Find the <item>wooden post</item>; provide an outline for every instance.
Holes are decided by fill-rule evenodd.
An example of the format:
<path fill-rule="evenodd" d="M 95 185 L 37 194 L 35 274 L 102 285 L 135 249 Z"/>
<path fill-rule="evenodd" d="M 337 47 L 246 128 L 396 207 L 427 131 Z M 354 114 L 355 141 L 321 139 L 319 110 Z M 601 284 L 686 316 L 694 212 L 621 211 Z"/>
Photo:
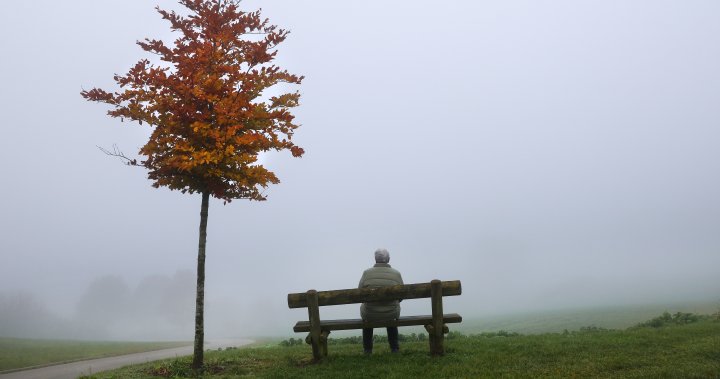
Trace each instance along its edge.
<path fill-rule="evenodd" d="M 323 330 L 321 333 L 320 338 L 321 352 L 323 357 L 327 357 L 328 351 L 327 353 L 328 341 L 328 337 L 330 333 L 331 332 L 327 330 Z"/>
<path fill-rule="evenodd" d="M 321 338 L 320 320 L 317 290 L 312 289 L 307 292 L 308 311 L 310 326 L 310 331 L 309 335 L 312 349 L 314 361 L 319 361 L 322 357 L 320 337 Z"/>
<path fill-rule="evenodd" d="M 443 331 L 444 327 L 443 320 L 442 289 L 442 282 L 439 280 L 431 280 L 431 294 L 432 316 L 433 318 L 431 328 L 427 328 L 430 335 L 430 349 L 431 355 L 436 356 L 444 355 L 444 335 Z"/>

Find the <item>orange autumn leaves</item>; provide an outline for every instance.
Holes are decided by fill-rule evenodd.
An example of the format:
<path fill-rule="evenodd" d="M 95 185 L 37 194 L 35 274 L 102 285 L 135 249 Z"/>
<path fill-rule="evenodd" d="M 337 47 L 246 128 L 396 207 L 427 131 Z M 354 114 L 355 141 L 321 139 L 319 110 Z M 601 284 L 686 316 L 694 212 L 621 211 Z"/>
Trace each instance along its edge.
<path fill-rule="evenodd" d="M 146 59 L 141 60 L 125 74 L 113 76 L 120 89 L 111 93 L 97 87 L 80 93 L 87 100 L 109 104 L 113 108 L 107 113 L 112 117 L 132 120 L 152 127 L 152 135 L 138 153 L 145 158 L 134 163 L 148 168 L 148 176 L 156 187 L 162 186 L 185 192 L 206 192 L 215 197 L 229 202 L 234 199 L 265 200 L 262 189 L 279 181 L 275 174 L 256 162 L 260 152 L 289 150 L 296 158 L 305 152 L 292 142 L 293 133 L 297 129 L 291 109 L 299 104 L 299 92 L 289 92 L 270 97 L 265 95 L 266 90 L 279 84 L 300 84 L 303 78 L 289 73 L 272 63 L 277 53 L 276 47 L 285 40 L 289 32 L 272 25 L 257 12 L 242 12 L 234 0 L 180 0 L 190 11 L 190 16 L 182 16 L 170 11 L 156 9 L 180 36 L 169 46 L 163 41 L 147 39 L 137 43 L 142 49 L 158 56 L 160 61 L 157 65 Z"/>

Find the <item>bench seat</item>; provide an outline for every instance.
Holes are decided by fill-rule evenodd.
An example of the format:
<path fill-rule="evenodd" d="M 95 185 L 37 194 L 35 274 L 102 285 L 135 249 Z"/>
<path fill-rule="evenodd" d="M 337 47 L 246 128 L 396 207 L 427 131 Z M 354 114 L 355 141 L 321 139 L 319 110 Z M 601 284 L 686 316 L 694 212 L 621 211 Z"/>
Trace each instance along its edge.
<path fill-rule="evenodd" d="M 367 322 L 363 322 L 362 319 L 349 319 L 327 320 L 320 320 L 320 329 L 329 331 L 336 330 L 346 330 L 368 328 L 411 326 L 418 325 L 422 326 L 432 324 L 433 320 L 431 315 L 423 315 L 419 316 L 405 316 L 395 320 Z M 443 323 L 461 323 L 462 317 L 457 313 L 443 314 Z M 310 321 L 298 321 L 293 328 L 294 332 L 310 332 Z"/>

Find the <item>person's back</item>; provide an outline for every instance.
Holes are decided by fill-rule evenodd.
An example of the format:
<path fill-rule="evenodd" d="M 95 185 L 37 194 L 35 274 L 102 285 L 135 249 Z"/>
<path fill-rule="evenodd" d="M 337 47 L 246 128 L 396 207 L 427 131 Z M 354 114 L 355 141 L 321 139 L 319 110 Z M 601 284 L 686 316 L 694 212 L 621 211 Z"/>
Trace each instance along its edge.
<path fill-rule="evenodd" d="M 376 264 L 372 267 L 364 271 L 359 283 L 359 288 L 373 288 L 404 284 L 400 273 L 389 265 L 389 254 L 387 250 L 383 249 L 378 249 L 375 253 Z M 380 321 L 398 319 L 400 316 L 400 306 L 398 300 L 386 302 L 377 302 L 363 303 L 361 306 L 361 316 L 364 321 Z M 393 352 L 398 351 L 398 332 L 397 327 L 387 327 L 389 343 Z M 372 338 L 373 332 L 372 328 L 365 328 L 363 332 L 364 351 L 369 354 L 372 350 Z"/>
<path fill-rule="evenodd" d="M 359 288 L 373 288 L 403 284 L 401 274 L 387 263 L 376 263 L 374 266 L 364 271 L 359 284 Z M 399 318 L 400 312 L 400 306 L 398 300 L 393 301 L 365 303 L 361 305 L 361 316 L 364 321 L 379 321 Z"/>

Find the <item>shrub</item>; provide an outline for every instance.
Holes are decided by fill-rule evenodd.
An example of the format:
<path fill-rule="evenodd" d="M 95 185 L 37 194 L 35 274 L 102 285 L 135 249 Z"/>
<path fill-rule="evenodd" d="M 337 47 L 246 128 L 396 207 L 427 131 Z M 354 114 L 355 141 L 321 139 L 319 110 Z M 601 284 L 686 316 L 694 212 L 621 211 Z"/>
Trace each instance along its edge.
<path fill-rule="evenodd" d="M 521 335 L 516 332 L 511 332 L 504 330 L 499 330 L 501 331 L 493 332 L 484 332 L 477 335 L 476 336 L 488 338 L 499 337 L 515 337 Z"/>
<path fill-rule="evenodd" d="M 596 325 L 593 325 L 589 326 L 581 327 L 579 331 L 582 332 L 590 333 L 597 332 L 605 332 L 610 330 L 610 329 L 594 326 Z"/>
<path fill-rule="evenodd" d="M 289 338 L 291 339 L 281 341 L 280 344 L 281 346 L 286 347 L 294 346 L 303 344 L 304 340 L 300 338 L 294 339 L 296 338 Z"/>
<path fill-rule="evenodd" d="M 711 318 L 707 316 L 690 313 L 678 312 L 672 315 L 666 311 L 661 315 L 645 322 L 640 323 L 635 327 L 648 327 L 657 328 L 672 325 L 683 325 L 697 322 L 701 320 Z"/>

